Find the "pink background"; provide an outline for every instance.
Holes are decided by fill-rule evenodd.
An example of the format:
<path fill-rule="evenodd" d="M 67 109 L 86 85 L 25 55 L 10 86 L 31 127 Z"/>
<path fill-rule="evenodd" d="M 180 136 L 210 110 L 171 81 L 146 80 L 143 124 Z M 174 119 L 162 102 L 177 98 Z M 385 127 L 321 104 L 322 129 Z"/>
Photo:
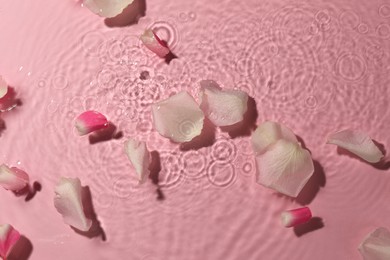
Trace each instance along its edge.
<path fill-rule="evenodd" d="M 104 20 L 72 0 L 0 0 L 0 72 L 16 90 L 23 104 L 16 109 L 0 115 L 6 126 L 0 137 L 0 162 L 19 167 L 29 173 L 32 180 L 41 182 L 42 190 L 29 202 L 0 188 L 0 223 L 11 223 L 26 237 L 24 249 L 19 254 L 30 255 L 30 260 L 55 259 L 134 259 L 138 260 L 257 259 L 322 260 L 361 259 L 357 247 L 365 235 L 379 225 L 390 229 L 390 182 L 388 169 L 379 169 L 346 155 L 339 155 L 335 146 L 325 144 L 327 133 L 348 128 L 362 129 L 385 147 L 389 147 L 390 110 L 389 105 L 390 87 L 390 1 L 307 1 L 293 2 L 285 0 L 251 1 L 210 0 L 180 1 L 146 0 L 146 15 L 136 24 L 122 28 L 106 26 Z M 195 95 L 201 79 L 214 79 L 226 88 L 237 88 L 247 91 L 256 101 L 258 113 L 257 123 L 267 120 L 276 120 L 292 128 L 310 150 L 317 166 L 315 175 L 297 201 L 281 196 L 255 183 L 255 167 L 248 137 L 229 138 L 228 134 L 217 129 L 214 145 L 195 150 L 183 151 L 153 130 L 149 104 L 184 89 Z M 90 187 L 95 210 L 107 237 L 106 242 L 97 237 L 91 239 L 76 233 L 63 222 L 53 205 L 54 187 L 60 176 L 79 177 L 83 184 Z M 159 151 L 161 159 L 160 185 L 164 200 L 157 200 L 156 185 L 150 182 L 138 187 L 133 170 L 123 151 L 123 144 L 127 137 L 136 137 L 147 142 L 150 149 Z M 74 117 L 86 109 L 95 109 L 105 114 L 123 132 L 124 138 L 90 145 L 87 137 L 78 137 L 73 128 Z M 146 27 L 153 27 L 161 38 L 165 39 L 179 58 L 167 65 L 140 44 L 138 37 Z M 279 224 L 279 215 L 283 210 L 295 208 L 301 205 L 309 205 L 317 219 L 301 229 L 286 229 Z M 151 77 L 142 81 L 139 75 L 147 70 Z"/>

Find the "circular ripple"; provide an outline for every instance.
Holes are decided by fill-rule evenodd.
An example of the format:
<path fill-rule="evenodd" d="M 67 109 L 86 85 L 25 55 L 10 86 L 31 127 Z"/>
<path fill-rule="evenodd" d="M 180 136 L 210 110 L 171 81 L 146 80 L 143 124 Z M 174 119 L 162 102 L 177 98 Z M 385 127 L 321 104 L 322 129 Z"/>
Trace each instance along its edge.
<path fill-rule="evenodd" d="M 97 78 L 98 84 L 100 88 L 105 89 L 112 89 L 116 87 L 117 85 L 118 79 L 117 81 L 117 76 L 116 72 L 110 69 L 106 68 L 107 69 L 103 69 L 98 73 Z"/>
<path fill-rule="evenodd" d="M 238 171 L 244 176 L 249 177 L 253 176 L 256 170 L 255 161 L 254 156 L 239 155 L 234 162 L 234 165 L 237 170 Z"/>
<path fill-rule="evenodd" d="M 181 154 L 180 162 L 184 171 L 185 175 L 190 178 L 199 178 L 203 176 L 204 175 L 204 171 L 206 167 L 207 161 L 206 157 L 203 153 L 199 151 L 194 151 L 192 150 Z"/>
<path fill-rule="evenodd" d="M 369 30 L 369 29 L 368 25 L 364 23 L 360 23 L 357 28 L 358 32 L 362 34 L 367 34 Z"/>
<path fill-rule="evenodd" d="M 165 21 L 158 21 L 149 26 L 150 30 L 151 29 L 157 34 L 160 39 L 167 42 L 167 44 L 171 50 L 174 50 L 179 41 L 179 37 L 178 32 L 175 26 L 172 25 L 172 23 Z"/>
<path fill-rule="evenodd" d="M 212 147 L 211 150 L 211 157 L 215 160 L 219 162 L 223 162 L 224 163 L 233 161 L 236 156 L 237 153 L 237 149 L 235 145 L 232 140 L 222 139 L 218 139 Z"/>
<path fill-rule="evenodd" d="M 384 18 L 389 18 L 390 16 L 390 5 L 385 4 L 381 6 L 380 6 L 378 11 L 379 15 L 383 17 Z"/>
<path fill-rule="evenodd" d="M 355 81 L 359 80 L 365 75 L 366 69 L 366 63 L 364 59 L 356 54 L 350 53 L 346 53 L 348 54 L 344 54 L 338 58 L 336 65 L 337 74 L 339 75 L 346 80 L 351 81 Z"/>
<path fill-rule="evenodd" d="M 51 82 L 53 87 L 56 89 L 62 90 L 66 88 L 67 88 L 68 84 L 68 80 L 66 76 L 62 74 L 58 74 L 53 77 Z"/>
<path fill-rule="evenodd" d="M 86 33 L 82 38 L 82 46 L 84 51 L 87 56 L 91 56 L 95 57 L 99 56 L 101 46 L 104 44 L 105 39 L 103 34 L 98 31 L 93 31 Z"/>
<path fill-rule="evenodd" d="M 207 175 L 208 179 L 212 185 L 219 187 L 227 187 L 233 184 L 236 179 L 236 172 L 234 166 L 230 163 L 222 163 L 217 161 L 213 161 L 209 166 L 207 170 Z"/>
<path fill-rule="evenodd" d="M 351 10 L 348 10 L 341 13 L 339 19 L 341 26 L 342 26 L 347 29 L 356 29 L 360 22 L 360 18 L 359 17 L 355 12 Z"/>
<path fill-rule="evenodd" d="M 315 19 L 320 25 L 329 24 L 331 20 L 331 18 L 330 14 L 328 10 L 324 9 L 325 10 L 321 10 L 316 13 L 315 18 Z"/>
<path fill-rule="evenodd" d="M 183 170 L 181 166 L 179 161 L 180 157 L 178 153 L 174 152 L 170 152 L 166 151 L 167 152 L 161 152 L 160 154 L 161 170 L 159 174 L 159 184 L 162 188 L 167 189 L 172 189 L 179 185 L 184 181 L 184 177 Z"/>
<path fill-rule="evenodd" d="M 376 28 L 376 32 L 378 36 L 384 39 L 388 39 L 390 36 L 390 25 L 388 24 L 383 23 L 379 25 Z"/>

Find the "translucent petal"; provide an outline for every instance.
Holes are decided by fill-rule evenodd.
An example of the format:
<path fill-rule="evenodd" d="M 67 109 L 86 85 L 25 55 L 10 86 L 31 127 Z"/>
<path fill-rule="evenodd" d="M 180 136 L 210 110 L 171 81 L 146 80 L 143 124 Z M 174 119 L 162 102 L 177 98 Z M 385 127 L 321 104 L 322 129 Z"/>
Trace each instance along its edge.
<path fill-rule="evenodd" d="M 128 157 L 135 169 L 138 178 L 140 183 L 144 183 L 147 179 L 150 173 L 149 168 L 151 162 L 151 158 L 150 153 L 147 148 L 145 143 L 143 142 L 137 141 L 133 139 L 129 139 L 125 144 L 125 151 Z"/>
<path fill-rule="evenodd" d="M 83 5 L 89 9 L 89 10 L 98 15 L 104 17 L 114 17 L 118 15 L 123 12 L 124 9 L 134 1 L 132 0 L 84 0 Z"/>

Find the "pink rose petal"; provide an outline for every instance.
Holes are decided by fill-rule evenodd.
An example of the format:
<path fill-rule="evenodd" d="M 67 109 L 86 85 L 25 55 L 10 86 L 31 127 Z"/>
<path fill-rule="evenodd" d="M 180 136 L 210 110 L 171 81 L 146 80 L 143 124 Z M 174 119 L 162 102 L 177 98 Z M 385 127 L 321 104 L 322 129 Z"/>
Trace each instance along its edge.
<path fill-rule="evenodd" d="M 82 189 L 80 180 L 77 178 L 74 179 L 70 178 L 61 178 L 60 181 L 55 188 L 55 193 L 54 204 L 57 210 L 63 217 L 65 223 L 79 230 L 83 231 L 87 231 L 91 228 L 92 220 L 87 218 L 85 214 L 83 205 L 82 200 Z"/>
<path fill-rule="evenodd" d="M 20 239 L 20 235 L 18 231 L 14 229 L 11 225 L 7 224 L 3 224 L 5 225 L 0 225 L 0 257 L 4 259 L 8 256 L 11 251 L 13 247 L 18 241 Z"/>
<path fill-rule="evenodd" d="M 4 79 L 0 76 L 0 99 L 4 97 L 7 94 L 8 90 L 8 85 Z"/>
<path fill-rule="evenodd" d="M 92 132 L 108 127 L 109 123 L 106 117 L 100 113 L 95 111 L 87 111 L 78 116 L 75 122 L 75 126 L 78 131 L 79 135 L 85 135 Z"/>
<path fill-rule="evenodd" d="M 390 260 L 390 231 L 385 228 L 381 227 L 376 229 L 365 237 L 359 247 L 359 251 L 362 256 L 364 260 Z"/>
<path fill-rule="evenodd" d="M 29 176 L 23 171 L 15 167 L 13 167 L 9 168 L 7 165 L 4 164 L 0 165 L 0 186 L 1 186 L 6 189 L 9 190 L 16 192 L 21 190 L 27 186 L 29 182 Z"/>
<path fill-rule="evenodd" d="M 133 2 L 133 0 L 83 0 L 83 5 L 89 9 L 89 10 L 98 15 L 104 17 L 114 17 L 122 13 L 125 8 Z"/>
<path fill-rule="evenodd" d="M 203 128 L 204 114 L 195 101 L 187 92 L 184 91 L 152 105 L 152 112 L 155 129 L 163 136 L 171 139 L 172 141 L 181 143 L 190 141 L 195 137 L 201 134 L 202 128 Z"/>
<path fill-rule="evenodd" d="M 169 54 L 170 52 L 169 48 L 161 40 L 152 30 L 153 29 L 146 29 L 140 38 L 144 45 L 158 56 L 161 58 L 163 58 Z"/>
<path fill-rule="evenodd" d="M 354 130 L 348 130 L 350 129 L 342 131 L 329 135 L 327 142 L 329 144 L 334 144 L 347 150 L 358 156 L 364 160 L 371 163 L 377 163 L 383 158 L 383 154 L 368 135 L 360 131 Z"/>
<path fill-rule="evenodd" d="M 314 172 L 314 168 L 310 153 L 301 147 L 299 143 L 280 139 L 268 148 L 266 152 L 256 157 L 257 173 L 257 182 L 262 185 L 273 189 L 283 194 L 293 197 L 297 197 L 300 192 L 303 188 Z"/>
<path fill-rule="evenodd" d="M 312 214 L 310 209 L 307 207 L 302 207 L 304 208 L 300 208 L 292 210 L 284 211 L 281 215 L 281 221 L 284 227 L 293 227 L 307 222 L 312 218 Z"/>
<path fill-rule="evenodd" d="M 252 135 L 251 140 L 252 138 L 252 144 L 253 150 L 256 155 L 259 155 L 265 152 L 270 145 L 274 144 L 277 140 L 283 139 L 292 142 L 298 142 L 297 138 L 292 131 L 288 128 L 278 123 L 270 121 L 266 121 L 257 127 L 257 128 Z"/>
<path fill-rule="evenodd" d="M 224 90 L 219 87 L 217 83 L 211 80 L 204 80 L 200 82 L 201 87 L 199 95 L 201 100 L 201 108 L 204 112 L 206 117 L 208 117 L 213 124 L 217 126 L 230 126 L 240 122 L 244 119 L 244 115 L 247 110 L 248 95 L 244 92 L 239 90 Z"/>
<path fill-rule="evenodd" d="M 151 162 L 151 158 L 150 153 L 147 148 L 145 143 L 143 142 L 137 141 L 133 139 L 129 139 L 125 144 L 125 151 L 129 159 L 134 167 L 137 174 L 138 180 L 139 178 L 139 183 L 145 183 L 150 173 L 149 168 Z"/>

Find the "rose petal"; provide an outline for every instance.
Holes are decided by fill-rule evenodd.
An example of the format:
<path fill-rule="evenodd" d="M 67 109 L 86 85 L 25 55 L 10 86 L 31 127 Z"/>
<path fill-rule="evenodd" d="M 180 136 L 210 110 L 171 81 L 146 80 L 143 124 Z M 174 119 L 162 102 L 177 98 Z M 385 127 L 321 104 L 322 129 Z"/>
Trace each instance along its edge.
<path fill-rule="evenodd" d="M 7 224 L 3 224 L 5 225 L 0 225 L 0 254 L 1 258 L 5 259 L 9 254 L 11 251 L 13 247 L 18 241 L 20 239 L 20 235 L 18 231 L 14 229 L 11 225 Z"/>
<path fill-rule="evenodd" d="M 273 189 L 288 196 L 295 197 L 298 195 L 312 175 L 314 171 L 313 163 L 309 152 L 301 147 L 299 143 L 287 141 L 283 139 L 281 139 L 269 147 L 266 152 L 256 157 L 257 171 L 257 182 L 260 184 Z"/>
<path fill-rule="evenodd" d="M 390 259 L 390 231 L 385 228 L 381 227 L 376 229 L 365 237 L 362 243 L 360 244 L 359 249 L 360 254 L 362 255 L 364 260 L 386 260 Z"/>
<path fill-rule="evenodd" d="M 205 115 L 209 118 L 211 122 L 217 126 L 230 126 L 242 121 L 247 110 L 248 95 L 244 92 L 239 90 L 223 90 L 219 87 L 217 83 L 211 80 L 204 80 L 200 82 L 201 88 L 199 95 L 201 99 L 201 103 L 200 108 L 204 111 Z"/>
<path fill-rule="evenodd" d="M 293 227 L 307 222 L 312 218 L 312 214 L 310 209 L 307 207 L 302 207 L 304 208 L 293 209 L 295 210 L 290 210 L 282 212 L 281 217 L 281 221 L 283 226 L 288 227 Z"/>
<path fill-rule="evenodd" d="M 383 158 L 383 154 L 368 135 L 360 131 L 347 129 L 349 130 L 339 131 L 328 136 L 327 144 L 334 144 L 347 150 L 351 152 L 370 163 L 377 163 Z"/>
<path fill-rule="evenodd" d="M 283 139 L 292 142 L 298 142 L 297 138 L 292 131 L 288 128 L 278 123 L 270 121 L 266 121 L 257 127 L 257 128 L 253 133 L 251 138 L 252 140 L 252 145 L 254 153 L 257 155 L 264 153 L 270 145 L 274 144 L 277 140 Z"/>
<path fill-rule="evenodd" d="M 80 180 L 77 178 L 74 179 L 70 178 L 61 178 L 60 181 L 55 188 L 55 193 L 54 204 L 57 210 L 63 217 L 65 223 L 79 230 L 83 231 L 87 231 L 91 228 L 92 220 L 88 219 L 85 215 L 83 206 L 82 201 L 82 189 Z"/>
<path fill-rule="evenodd" d="M 170 52 L 169 48 L 161 40 L 151 29 L 146 29 L 140 38 L 144 45 L 158 56 L 161 58 L 163 58 L 169 54 Z"/>
<path fill-rule="evenodd" d="M 106 117 L 100 113 L 95 111 L 86 111 L 77 117 L 75 122 L 75 126 L 78 131 L 79 135 L 85 135 L 92 132 L 108 127 L 109 123 Z"/>
<path fill-rule="evenodd" d="M 27 186 L 29 182 L 29 176 L 23 171 L 15 167 L 9 168 L 7 165 L 4 164 L 0 165 L 0 186 L 1 186 L 5 189 L 17 192 L 21 190 Z"/>
<path fill-rule="evenodd" d="M 4 97 L 7 94 L 8 90 L 8 86 L 5 80 L 0 76 L 0 99 Z"/>
<path fill-rule="evenodd" d="M 186 142 L 190 141 L 195 137 L 201 134 L 202 128 L 203 128 L 204 114 L 195 101 L 187 92 L 184 91 L 152 105 L 152 112 L 155 129 L 163 136 L 169 138 L 175 142 Z"/>
<path fill-rule="evenodd" d="M 104 17 L 108 17 L 108 18 L 117 16 L 118 15 L 123 12 L 124 9 L 134 1 L 132 0 L 84 0 L 83 5 L 87 7 L 89 10 L 98 15 Z"/>
<path fill-rule="evenodd" d="M 129 139 L 125 144 L 125 151 L 129 159 L 134 167 L 137 174 L 138 180 L 139 178 L 139 183 L 144 183 L 147 179 L 150 173 L 149 168 L 148 170 L 151 160 L 151 158 L 150 153 L 147 148 L 145 143 L 143 142 L 137 141 L 133 139 Z"/>

